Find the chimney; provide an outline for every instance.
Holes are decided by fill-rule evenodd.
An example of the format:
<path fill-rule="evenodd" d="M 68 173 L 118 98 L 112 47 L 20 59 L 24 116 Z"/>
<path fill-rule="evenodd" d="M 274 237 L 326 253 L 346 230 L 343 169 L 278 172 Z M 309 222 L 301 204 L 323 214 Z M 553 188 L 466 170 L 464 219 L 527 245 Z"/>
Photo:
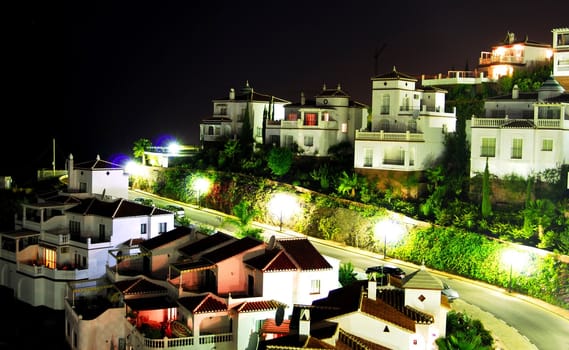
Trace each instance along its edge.
<path fill-rule="evenodd" d="M 516 83 L 513 87 L 512 92 L 512 99 L 518 99 L 519 97 L 519 88 L 517 84 Z"/>
<path fill-rule="evenodd" d="M 300 310 L 299 325 L 299 335 L 309 336 L 310 334 L 310 311 L 308 308 L 304 308 Z"/>
<path fill-rule="evenodd" d="M 301 92 L 300 103 L 301 105 L 305 105 L 305 97 L 304 92 Z"/>
<path fill-rule="evenodd" d="M 376 282 L 375 274 L 372 273 L 372 275 L 368 281 L 368 298 L 372 300 L 376 300 L 377 292 L 377 280 Z"/>
<path fill-rule="evenodd" d="M 229 94 L 229 99 L 231 100 L 235 100 L 235 89 L 233 88 L 231 88 Z"/>

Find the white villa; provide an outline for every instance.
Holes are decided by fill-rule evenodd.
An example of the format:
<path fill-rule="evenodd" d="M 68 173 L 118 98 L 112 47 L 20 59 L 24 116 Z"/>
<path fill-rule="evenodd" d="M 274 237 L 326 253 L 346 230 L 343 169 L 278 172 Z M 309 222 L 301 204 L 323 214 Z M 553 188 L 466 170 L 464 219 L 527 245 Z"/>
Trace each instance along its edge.
<path fill-rule="evenodd" d="M 443 152 L 445 134 L 455 132 L 456 118 L 456 110 L 445 112 L 445 90 L 431 87 L 418 88 L 416 78 L 398 71 L 394 67 L 393 71 L 372 78 L 372 102 L 371 129 L 364 129 L 356 131 L 354 158 L 354 168 L 357 172 L 370 175 L 382 170 L 405 172 L 423 171 L 431 166 Z"/>
<path fill-rule="evenodd" d="M 566 91 L 569 90 L 569 27 L 562 28 L 556 28 L 552 30 L 553 36 L 553 75 L 558 82 L 563 86 Z"/>
<path fill-rule="evenodd" d="M 261 144 L 263 143 L 263 129 L 264 119 L 275 121 L 284 120 L 284 105 L 291 102 L 271 95 L 256 92 L 247 82 L 238 92 L 233 88 L 231 88 L 227 97 L 219 98 L 213 100 L 213 115 L 209 118 L 202 120 L 200 127 L 200 141 L 205 144 L 213 142 L 223 142 L 240 137 L 245 116 L 249 113 L 250 123 L 255 141 Z"/>
<path fill-rule="evenodd" d="M 21 203 L 22 211 L 16 218 L 14 231 L 0 233 L 0 285 L 13 289 L 16 298 L 33 306 L 43 305 L 56 310 L 64 309 L 67 285 L 69 282 L 100 278 L 106 274 L 108 251 L 132 239 L 148 239 L 174 228 L 174 213 L 161 209 L 142 205 L 126 200 L 128 192 L 128 176 L 121 167 L 115 164 L 97 159 L 93 161 L 74 165 L 72 155 L 68 161 L 69 176 L 67 191 L 41 198 L 36 203 Z"/>
<path fill-rule="evenodd" d="M 486 114 L 482 117 L 473 117 L 471 121 L 471 176 L 484 171 L 487 158 L 490 173 L 500 177 L 511 174 L 515 174 L 525 178 L 537 175 L 544 170 L 556 168 L 569 162 L 569 96 L 555 79 L 551 77 L 542 86 L 538 92 L 528 93 L 519 92 L 515 85 L 511 94 L 487 99 L 484 105 Z"/>
<path fill-rule="evenodd" d="M 328 156 L 329 147 L 345 142 L 354 145 L 356 131 L 367 125 L 368 108 L 365 104 L 351 100 L 349 94 L 344 91 L 339 84 L 334 88 L 330 89 L 324 84 L 322 89 L 313 100 L 307 99 L 302 92 L 299 102 L 285 105 L 285 120 L 274 121 L 268 120 L 266 126 L 266 139 L 265 143 L 277 145 L 281 147 L 292 147 L 293 143 L 297 145 L 301 155 L 316 156 Z"/>

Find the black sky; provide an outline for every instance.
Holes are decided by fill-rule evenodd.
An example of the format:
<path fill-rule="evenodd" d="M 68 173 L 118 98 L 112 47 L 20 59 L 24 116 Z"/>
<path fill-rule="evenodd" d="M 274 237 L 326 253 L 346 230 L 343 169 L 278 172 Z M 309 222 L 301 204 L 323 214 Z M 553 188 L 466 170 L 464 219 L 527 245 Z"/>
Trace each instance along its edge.
<path fill-rule="evenodd" d="M 198 122 L 212 113 L 212 99 L 226 96 L 230 88 L 240 88 L 247 80 L 255 90 L 297 102 L 301 91 L 312 98 L 325 84 L 330 87 L 340 84 L 357 102 L 370 103 L 370 80 L 374 73 L 374 52 L 383 46 L 378 62 L 378 73 L 385 73 L 394 67 L 408 74 L 433 74 L 454 69 L 475 68 L 479 54 L 504 38 L 507 31 L 542 43 L 551 43 L 551 29 L 569 25 L 569 6 L 562 1 L 546 0 L 538 2 L 496 1 L 349 1 L 75 1 L 38 2 L 26 8 L 20 28 L 25 40 L 16 42 L 14 53 L 17 80 L 9 97 L 21 107 L 9 117 L 15 128 L 3 128 L 2 148 L 10 149 L 0 175 L 17 173 L 13 168 L 51 168 L 52 140 L 56 139 L 56 165 L 62 169 L 66 155 L 73 153 L 77 161 L 92 160 L 98 155 L 109 160 L 120 154 L 130 155 L 134 141 L 145 137 L 156 143 L 161 136 L 169 135 L 186 144 L 198 144 Z M 63 110 L 60 103 L 63 93 Z"/>

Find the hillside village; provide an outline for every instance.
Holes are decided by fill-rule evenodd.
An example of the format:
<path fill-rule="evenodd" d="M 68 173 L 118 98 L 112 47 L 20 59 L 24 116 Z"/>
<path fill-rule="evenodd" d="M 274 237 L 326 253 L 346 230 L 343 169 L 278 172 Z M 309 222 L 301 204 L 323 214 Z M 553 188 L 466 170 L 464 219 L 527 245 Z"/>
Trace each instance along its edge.
<path fill-rule="evenodd" d="M 41 197 L 35 203 L 23 203 L 13 231 L 0 233 L 0 285 L 12 288 L 17 299 L 34 306 L 42 305 L 65 312 L 65 337 L 71 349 L 146 349 L 161 348 L 184 349 L 257 349 L 280 348 L 353 349 L 434 349 L 436 339 L 446 335 L 446 315 L 453 308 L 442 292 L 442 281 L 421 268 L 400 279 L 390 277 L 388 285 L 380 285 L 371 274 L 368 279 L 343 288 L 339 285 L 339 260 L 320 254 L 306 238 L 275 238 L 264 241 L 249 237 L 237 238 L 227 232 L 202 232 L 197 226 L 176 226 L 174 212 L 128 200 L 129 175 L 121 165 L 102 159 L 76 162 L 70 154 L 67 165 L 67 190 Z M 340 85 L 332 89 L 325 87 L 313 101 L 301 95 L 298 104 L 256 92 L 247 84 L 240 91 L 230 90 L 227 97 L 214 100 L 214 114 L 199 126 L 203 143 L 224 141 L 240 135 L 244 124 L 250 123 L 256 142 L 289 147 L 296 143 L 305 155 L 325 157 L 330 146 L 347 141 L 354 146 L 354 169 L 372 177 L 384 171 L 423 172 L 443 151 L 444 135 L 456 131 L 456 110 L 446 111 L 445 96 L 442 78 L 421 81 L 395 69 L 372 79 L 372 115 L 365 105 L 352 100 Z M 568 162 L 564 155 L 569 153 L 569 99 L 563 84 L 569 76 L 569 28 L 553 29 L 553 46 L 526 42 L 526 64 L 531 65 L 530 58 L 552 53 L 554 73 L 537 93 L 526 94 L 513 90 L 511 95 L 487 101 L 486 115 L 472 118 L 469 135 L 472 145 L 471 172 L 482 171 L 488 158 L 493 169 L 513 169 L 523 176 Z M 513 51 L 510 56 L 482 55 L 479 76 L 462 76 L 457 72 L 447 77 L 456 83 L 500 77 L 502 62 L 521 57 Z M 501 46 L 515 47 L 514 36 Z"/>

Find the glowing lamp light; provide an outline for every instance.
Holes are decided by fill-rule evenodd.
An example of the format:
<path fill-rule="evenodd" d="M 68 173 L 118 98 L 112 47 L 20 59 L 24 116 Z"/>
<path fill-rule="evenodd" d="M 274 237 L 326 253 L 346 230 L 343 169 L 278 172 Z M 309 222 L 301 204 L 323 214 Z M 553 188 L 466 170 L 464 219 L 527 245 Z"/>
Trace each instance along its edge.
<path fill-rule="evenodd" d="M 180 151 L 181 147 L 179 143 L 175 142 L 171 142 L 168 146 L 168 153 L 173 154 L 178 154 Z"/>
<path fill-rule="evenodd" d="M 268 203 L 268 209 L 271 215 L 279 220 L 279 229 L 282 233 L 283 222 L 288 220 L 297 213 L 299 209 L 299 205 L 295 196 L 287 193 L 276 193 Z"/>
<path fill-rule="evenodd" d="M 519 250 L 511 248 L 507 248 L 502 254 L 502 261 L 504 265 L 509 266 L 509 273 L 508 292 L 512 292 L 512 281 L 514 269 L 518 273 L 524 270 L 528 264 L 529 258 L 528 254 Z"/>
<path fill-rule="evenodd" d="M 397 242 L 401 240 L 406 231 L 405 225 L 391 218 L 387 218 L 383 220 L 376 223 L 374 229 L 374 235 L 377 240 L 383 239 L 384 243 L 384 252 L 383 250 L 384 260 L 387 256 L 387 242 L 392 243 Z"/>
<path fill-rule="evenodd" d="M 209 190 L 211 184 L 208 178 L 198 178 L 194 181 L 193 185 L 193 189 L 197 192 L 197 200 L 198 208 L 201 207 L 201 196 L 202 194 L 206 194 Z"/>

